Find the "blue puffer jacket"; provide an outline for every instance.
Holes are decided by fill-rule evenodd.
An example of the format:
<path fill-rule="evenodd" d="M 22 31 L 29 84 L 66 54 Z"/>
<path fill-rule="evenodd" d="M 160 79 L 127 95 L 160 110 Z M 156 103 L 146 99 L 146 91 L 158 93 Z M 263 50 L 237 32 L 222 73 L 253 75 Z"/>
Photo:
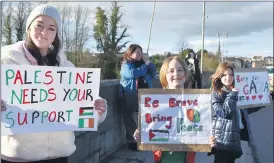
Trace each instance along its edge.
<path fill-rule="evenodd" d="M 148 85 L 149 88 L 153 87 L 152 86 L 152 79 L 155 78 L 156 74 L 156 68 L 153 63 L 150 62 L 146 64 L 141 65 L 140 67 L 136 68 L 133 62 L 129 61 L 126 62 L 121 65 L 120 77 L 121 76 L 120 82 L 119 93 L 118 92 L 119 97 L 122 97 L 123 95 L 122 90 L 123 88 L 125 92 L 131 92 L 136 91 L 136 79 L 141 76 L 144 76 L 144 78 L 143 78 Z"/>
<path fill-rule="evenodd" d="M 240 135 L 239 115 L 237 109 L 238 93 L 233 91 L 230 91 L 225 88 L 222 89 L 223 93 L 219 94 L 215 91 L 213 91 L 212 96 L 212 114 L 213 118 L 212 127 L 212 133 L 215 138 L 217 142 L 216 146 L 215 148 L 219 150 L 225 151 L 229 151 L 235 153 L 236 157 L 240 157 L 242 154 Z"/>

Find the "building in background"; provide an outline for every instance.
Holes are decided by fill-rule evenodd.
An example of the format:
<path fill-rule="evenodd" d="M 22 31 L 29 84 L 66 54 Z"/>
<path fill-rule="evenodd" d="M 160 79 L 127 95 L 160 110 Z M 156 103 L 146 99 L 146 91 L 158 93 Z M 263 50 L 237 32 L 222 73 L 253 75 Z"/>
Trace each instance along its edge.
<path fill-rule="evenodd" d="M 264 57 L 265 65 L 266 66 L 273 66 L 274 65 L 273 61 L 273 57 L 271 56 L 267 56 L 269 57 Z"/>

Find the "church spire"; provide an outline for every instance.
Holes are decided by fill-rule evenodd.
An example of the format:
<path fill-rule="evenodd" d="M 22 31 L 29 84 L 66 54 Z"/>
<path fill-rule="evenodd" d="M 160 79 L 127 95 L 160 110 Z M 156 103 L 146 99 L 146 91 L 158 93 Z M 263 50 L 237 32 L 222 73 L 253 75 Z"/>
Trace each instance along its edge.
<path fill-rule="evenodd" d="M 219 39 L 218 47 L 217 50 L 216 55 L 219 60 L 220 63 L 221 59 L 221 49 L 220 40 L 220 36 L 218 32 L 217 36 Z"/>
<path fill-rule="evenodd" d="M 217 52 L 221 52 L 220 45 L 220 38 L 219 36 L 219 40 Z"/>

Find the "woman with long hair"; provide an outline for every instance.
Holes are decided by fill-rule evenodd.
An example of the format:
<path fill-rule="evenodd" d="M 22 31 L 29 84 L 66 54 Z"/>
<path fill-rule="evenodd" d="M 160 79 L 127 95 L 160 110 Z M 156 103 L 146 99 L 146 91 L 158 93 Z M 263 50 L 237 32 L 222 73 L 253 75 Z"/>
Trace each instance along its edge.
<path fill-rule="evenodd" d="M 230 64 L 226 62 L 222 62 L 217 68 L 216 72 L 211 76 L 212 82 L 212 113 L 213 117 L 212 126 L 212 133 L 216 140 L 216 146 L 213 148 L 211 153 L 215 155 L 214 163 L 234 163 L 236 159 L 241 157 L 242 153 L 240 135 L 240 130 L 244 128 L 241 117 L 240 109 L 237 109 L 238 91 L 235 87 L 234 82 L 234 67 Z"/>
<path fill-rule="evenodd" d="M 261 107 L 242 109 L 237 109 L 238 91 L 235 87 L 234 70 L 237 66 L 235 64 L 228 62 L 222 62 L 218 67 L 215 73 L 211 76 L 212 82 L 212 96 L 213 118 L 213 134 L 216 138 L 217 144 L 208 155 L 214 154 L 215 158 L 215 163 L 234 163 L 236 159 L 240 158 L 242 160 L 246 158 L 241 158 L 243 152 L 249 152 L 252 150 L 253 158 L 258 160 L 257 152 L 255 149 L 255 145 L 252 138 L 252 134 L 250 124 L 249 115 L 258 111 L 265 107 Z M 239 65 L 238 68 L 243 67 L 243 65 Z"/>
<path fill-rule="evenodd" d="M 1 64 L 25 65 L 42 66 L 70 67 L 71 68 L 75 67 L 71 62 L 67 60 L 65 55 L 62 51 L 59 36 L 61 33 L 61 16 L 55 7 L 47 4 L 43 4 L 38 6 L 31 11 L 26 23 L 26 29 L 27 35 L 26 40 L 15 43 L 1 48 Z M 1 163 L 16 163 L 20 162 L 37 163 L 67 163 L 69 157 L 76 149 L 75 142 L 75 136 L 73 131 L 64 131 L 60 132 L 49 132 L 1 136 Z M 99 114 L 99 124 L 105 120 L 107 112 L 107 102 L 103 99 L 95 99 L 94 105 Z M 6 111 L 5 104 L 1 99 L 1 111 Z"/>
<path fill-rule="evenodd" d="M 128 145 L 131 150 L 137 150 L 137 144 L 133 137 L 134 132 L 137 127 L 138 111 L 138 99 L 137 97 L 138 89 L 143 88 L 152 88 L 152 80 L 156 75 L 156 67 L 150 62 L 145 62 L 143 58 L 142 49 L 140 45 L 135 44 L 131 44 L 128 48 L 123 57 L 120 74 L 121 75 L 119 91 L 119 104 L 121 108 L 125 125 L 126 133 L 126 138 Z M 129 99 L 129 95 L 134 98 Z"/>

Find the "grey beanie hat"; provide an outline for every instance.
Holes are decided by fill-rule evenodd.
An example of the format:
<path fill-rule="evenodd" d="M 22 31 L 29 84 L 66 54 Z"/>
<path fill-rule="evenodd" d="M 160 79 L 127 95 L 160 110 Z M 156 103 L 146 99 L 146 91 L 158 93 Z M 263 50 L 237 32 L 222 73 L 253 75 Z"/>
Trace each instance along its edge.
<path fill-rule="evenodd" d="M 61 17 L 57 9 L 53 6 L 47 4 L 43 4 L 41 5 L 40 5 L 33 9 L 30 14 L 27 20 L 26 25 L 26 31 L 27 31 L 30 25 L 33 21 L 36 18 L 41 15 L 44 15 L 49 17 L 55 20 L 55 21 L 57 25 L 58 30 L 58 34 L 60 34 L 61 30 Z"/>

